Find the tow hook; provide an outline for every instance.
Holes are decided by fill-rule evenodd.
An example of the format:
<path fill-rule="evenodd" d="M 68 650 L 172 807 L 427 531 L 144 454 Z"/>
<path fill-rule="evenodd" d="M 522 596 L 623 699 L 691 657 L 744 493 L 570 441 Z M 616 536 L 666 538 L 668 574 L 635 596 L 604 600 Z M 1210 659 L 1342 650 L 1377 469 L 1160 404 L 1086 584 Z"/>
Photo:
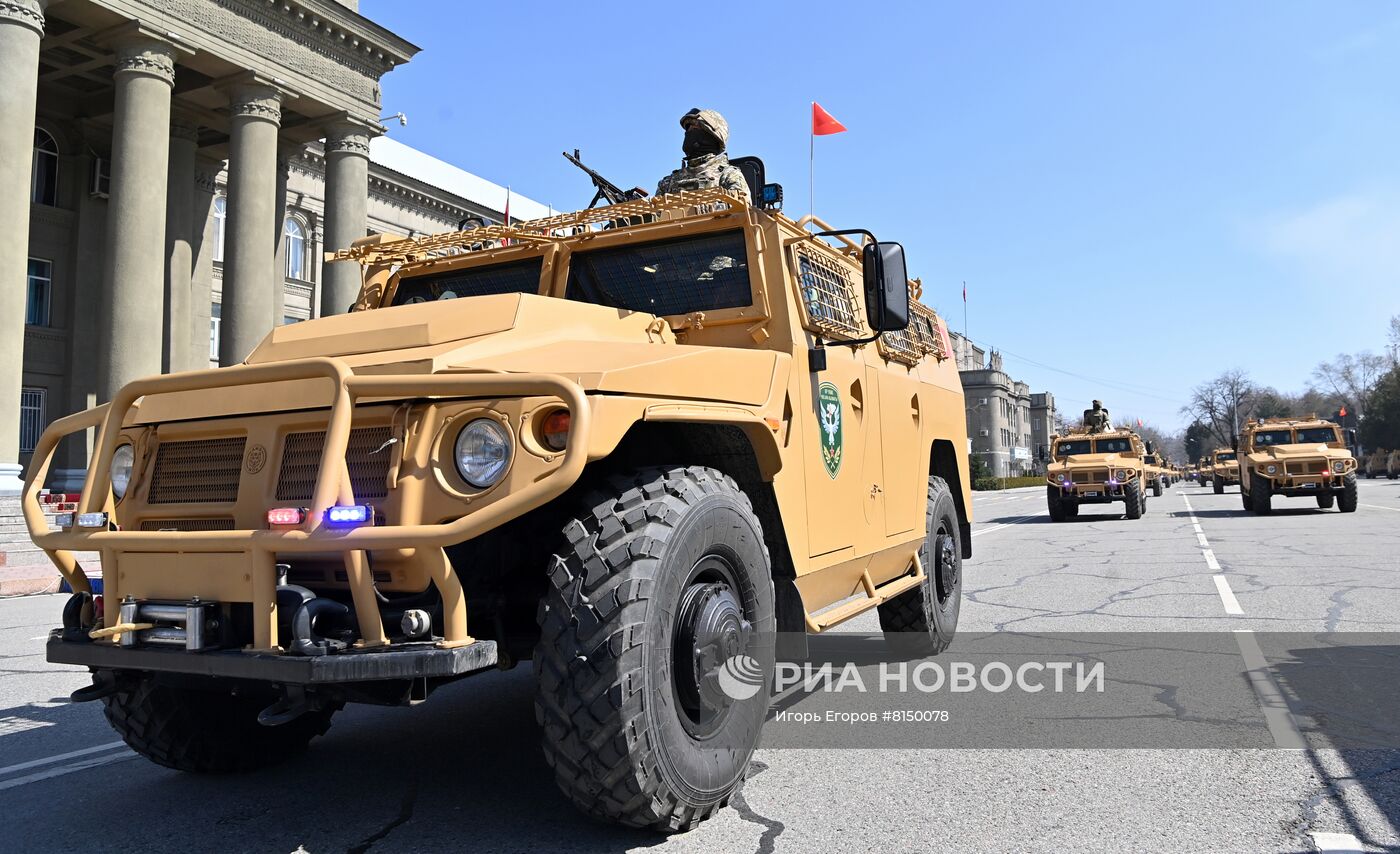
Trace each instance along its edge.
<path fill-rule="evenodd" d="M 106 670 L 97 670 L 92 675 L 92 684 L 83 688 L 78 689 L 70 694 L 70 701 L 74 703 L 81 703 L 97 700 L 112 695 L 122 689 L 122 681 L 114 671 Z"/>
<path fill-rule="evenodd" d="M 324 708 L 326 704 L 323 699 L 313 694 L 307 694 L 301 686 L 289 685 L 283 687 L 282 697 L 258 713 L 257 721 L 261 726 L 274 727 L 288 723 L 305 714 Z"/>

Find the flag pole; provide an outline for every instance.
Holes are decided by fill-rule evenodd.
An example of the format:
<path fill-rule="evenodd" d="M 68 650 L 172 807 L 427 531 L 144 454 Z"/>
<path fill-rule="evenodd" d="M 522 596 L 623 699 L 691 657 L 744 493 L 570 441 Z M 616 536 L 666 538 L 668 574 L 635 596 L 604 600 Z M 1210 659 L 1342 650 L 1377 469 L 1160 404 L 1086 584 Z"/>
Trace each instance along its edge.
<path fill-rule="evenodd" d="M 809 115 L 809 216 L 814 217 L 814 153 L 815 123 Z M 811 102 L 811 107 L 812 115 L 815 116 L 815 110 L 816 102 Z"/>
<path fill-rule="evenodd" d="M 968 338 L 968 323 L 967 316 L 968 316 L 966 283 L 964 279 L 963 284 L 964 319 L 964 338 Z"/>

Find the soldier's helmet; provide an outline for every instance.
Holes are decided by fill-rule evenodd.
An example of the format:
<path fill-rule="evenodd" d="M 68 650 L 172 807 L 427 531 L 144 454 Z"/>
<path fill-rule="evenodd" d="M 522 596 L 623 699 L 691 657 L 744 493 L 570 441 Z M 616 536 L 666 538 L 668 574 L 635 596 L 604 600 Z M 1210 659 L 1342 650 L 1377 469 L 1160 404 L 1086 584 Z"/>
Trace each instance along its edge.
<path fill-rule="evenodd" d="M 1096 410 L 1102 408 L 1101 401 L 1097 400 L 1092 400 L 1092 408 Z"/>
<path fill-rule="evenodd" d="M 708 131 L 718 139 L 722 146 L 726 146 L 729 134 L 729 128 L 727 122 L 719 112 L 709 109 L 693 108 L 680 118 L 681 127 L 688 130 L 693 126 L 698 126 Z"/>

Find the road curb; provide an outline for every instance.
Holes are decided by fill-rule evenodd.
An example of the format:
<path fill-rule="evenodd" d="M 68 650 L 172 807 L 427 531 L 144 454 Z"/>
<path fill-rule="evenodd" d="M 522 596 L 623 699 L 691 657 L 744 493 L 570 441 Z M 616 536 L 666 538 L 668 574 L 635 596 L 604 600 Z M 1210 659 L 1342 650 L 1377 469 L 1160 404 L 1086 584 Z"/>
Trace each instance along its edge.
<path fill-rule="evenodd" d="M 0 598 L 8 598 L 46 594 L 58 592 L 62 579 L 55 572 L 47 572 L 41 577 L 0 578 Z"/>

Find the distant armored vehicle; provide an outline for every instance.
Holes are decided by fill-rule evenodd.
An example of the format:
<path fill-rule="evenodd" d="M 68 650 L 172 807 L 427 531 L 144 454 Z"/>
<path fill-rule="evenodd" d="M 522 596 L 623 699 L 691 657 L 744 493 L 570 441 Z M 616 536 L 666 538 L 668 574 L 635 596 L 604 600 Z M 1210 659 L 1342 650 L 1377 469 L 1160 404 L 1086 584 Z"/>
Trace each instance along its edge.
<path fill-rule="evenodd" d="M 1274 418 L 1248 422 L 1239 439 L 1242 502 L 1245 509 L 1261 514 L 1271 513 L 1274 496 L 1315 498 L 1318 507 L 1326 509 L 1335 506 L 1343 513 L 1354 512 L 1358 507 L 1357 465 L 1344 440 L 1341 428 L 1332 422 L 1311 417 L 1302 419 Z"/>
<path fill-rule="evenodd" d="M 1236 452 L 1230 448 L 1217 448 L 1212 454 L 1210 459 L 1211 479 L 1214 494 L 1223 494 L 1227 485 L 1238 485 L 1240 481 L 1240 469 Z"/>
<path fill-rule="evenodd" d="M 1051 519 L 1058 523 L 1077 517 L 1080 507 L 1087 504 L 1124 503 L 1126 519 L 1139 519 L 1146 509 L 1147 470 L 1144 460 L 1147 450 L 1141 438 L 1130 430 L 1119 428 L 1092 432 L 1087 428 L 1056 438 L 1051 447 L 1051 461 L 1047 468 L 1047 502 Z"/>

